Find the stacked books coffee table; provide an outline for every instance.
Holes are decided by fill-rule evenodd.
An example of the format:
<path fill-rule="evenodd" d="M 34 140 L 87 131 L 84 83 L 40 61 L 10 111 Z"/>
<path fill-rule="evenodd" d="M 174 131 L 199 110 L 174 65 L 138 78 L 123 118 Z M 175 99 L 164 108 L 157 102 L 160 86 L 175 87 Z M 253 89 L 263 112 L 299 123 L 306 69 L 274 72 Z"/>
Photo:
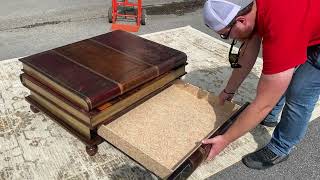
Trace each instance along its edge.
<path fill-rule="evenodd" d="M 196 87 L 179 80 L 179 78 L 186 74 L 185 69 L 187 62 L 187 57 L 185 53 L 122 31 L 115 31 L 20 59 L 23 65 L 23 72 L 20 76 L 22 84 L 30 90 L 30 95 L 26 97 L 32 111 L 36 113 L 41 111 L 85 143 L 88 155 L 95 155 L 99 144 L 106 141 L 113 145 L 121 151 L 161 178 L 166 179 L 173 179 L 186 177 L 191 174 L 200 163 L 205 159 L 210 147 L 201 145 L 201 140 L 224 132 L 243 109 L 232 103 L 227 103 L 223 106 L 217 105 L 217 97 Z"/>

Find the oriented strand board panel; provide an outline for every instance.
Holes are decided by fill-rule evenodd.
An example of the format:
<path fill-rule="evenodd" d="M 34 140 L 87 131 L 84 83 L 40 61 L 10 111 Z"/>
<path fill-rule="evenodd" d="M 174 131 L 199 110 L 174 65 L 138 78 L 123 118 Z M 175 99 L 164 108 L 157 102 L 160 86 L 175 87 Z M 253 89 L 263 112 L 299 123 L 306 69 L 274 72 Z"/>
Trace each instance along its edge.
<path fill-rule="evenodd" d="M 187 84 L 179 80 L 176 83 L 129 112 L 109 124 L 101 126 L 98 130 L 98 134 L 153 172 L 162 178 L 166 178 L 193 152 L 201 145 L 201 140 L 209 136 L 223 124 L 238 107 L 231 103 L 227 103 L 223 106 L 217 105 L 217 98 L 209 93 L 201 90 L 194 86 Z"/>

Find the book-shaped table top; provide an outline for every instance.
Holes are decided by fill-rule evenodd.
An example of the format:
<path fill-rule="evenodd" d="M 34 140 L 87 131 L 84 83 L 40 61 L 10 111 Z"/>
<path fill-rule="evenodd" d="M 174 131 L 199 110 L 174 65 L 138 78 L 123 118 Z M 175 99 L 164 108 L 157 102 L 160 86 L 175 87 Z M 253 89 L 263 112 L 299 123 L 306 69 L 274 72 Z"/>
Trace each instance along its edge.
<path fill-rule="evenodd" d="M 82 108 L 88 111 L 98 106 L 163 74 L 186 64 L 187 57 L 185 53 L 157 43 L 123 31 L 115 31 L 70 44 L 20 59 L 23 64 L 23 71 L 63 95 Z"/>
<path fill-rule="evenodd" d="M 228 102 L 223 106 L 217 105 L 217 97 L 192 85 L 187 84 L 179 79 L 176 83 L 169 87 L 134 109 L 125 114 L 109 124 L 101 126 L 98 130 L 98 134 L 116 147 L 151 171 L 162 178 L 166 178 L 176 170 L 182 162 L 201 146 L 201 140 L 211 136 L 239 107 L 232 103 Z"/>

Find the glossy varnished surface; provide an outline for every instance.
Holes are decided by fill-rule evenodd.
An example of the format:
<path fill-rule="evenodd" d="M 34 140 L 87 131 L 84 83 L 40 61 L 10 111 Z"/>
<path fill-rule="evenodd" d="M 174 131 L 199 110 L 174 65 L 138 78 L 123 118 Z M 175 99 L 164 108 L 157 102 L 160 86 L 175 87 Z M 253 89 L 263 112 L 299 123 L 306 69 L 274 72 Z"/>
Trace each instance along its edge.
<path fill-rule="evenodd" d="M 90 40 L 84 40 L 70 45 L 55 49 L 54 52 L 59 55 L 69 59 L 69 60 L 87 68 L 92 71 L 108 79 L 113 80 L 121 84 L 128 82 L 134 77 L 143 72 L 153 67 L 152 66 L 142 62 L 131 60 L 133 59 L 129 56 L 121 53 L 110 48 Z M 156 75 L 156 68 L 153 68 L 152 74 Z"/>
<path fill-rule="evenodd" d="M 82 98 L 90 98 L 93 104 L 97 103 L 98 98 L 113 98 L 117 94 L 122 93 L 117 83 L 101 77 L 99 74 L 93 73 L 89 70 L 81 66 L 77 65 L 73 62 L 68 60 L 63 57 L 58 55 L 53 51 L 49 51 L 42 53 L 31 56 L 20 60 L 25 63 L 36 71 L 47 77 L 61 86 L 67 89 L 78 96 Z M 27 70 L 26 73 L 30 73 Z M 49 82 L 43 82 L 45 84 Z"/>
<path fill-rule="evenodd" d="M 186 63 L 186 55 L 179 51 L 142 38 L 126 32 L 119 31 L 115 31 L 110 33 L 105 34 L 85 40 L 27 57 L 20 59 L 20 61 L 67 89 L 78 96 L 90 102 L 89 110 L 140 85 Z"/>
<path fill-rule="evenodd" d="M 154 42 L 146 39 L 140 38 L 132 34 L 127 33 L 122 31 L 114 31 L 114 32 L 92 38 L 93 40 L 118 50 L 133 57 L 137 60 L 140 60 L 146 63 L 159 67 L 160 73 L 164 73 L 168 68 L 177 67 L 185 63 L 186 58 L 186 54 L 182 52 L 160 44 Z M 124 41 L 123 37 L 127 38 Z"/>

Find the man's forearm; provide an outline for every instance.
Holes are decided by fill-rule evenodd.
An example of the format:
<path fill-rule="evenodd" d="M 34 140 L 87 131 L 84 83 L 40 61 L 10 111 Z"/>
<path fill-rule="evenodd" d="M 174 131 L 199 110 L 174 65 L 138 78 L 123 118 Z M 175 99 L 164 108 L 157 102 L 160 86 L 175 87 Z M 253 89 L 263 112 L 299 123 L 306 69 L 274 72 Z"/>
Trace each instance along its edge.
<path fill-rule="evenodd" d="M 268 113 L 271 109 L 269 108 L 258 108 L 255 104 L 251 104 L 240 114 L 235 122 L 224 135 L 228 142 L 232 142 L 243 135 L 248 132 L 259 124 Z"/>
<path fill-rule="evenodd" d="M 227 92 L 235 92 L 237 90 L 244 80 L 248 75 L 252 69 L 253 66 L 249 67 L 247 65 L 249 64 L 244 63 L 240 63 L 242 66 L 242 68 L 236 69 L 234 69 L 225 88 Z"/>
<path fill-rule="evenodd" d="M 257 34 L 254 34 L 251 38 L 247 40 L 242 49 L 243 53 L 243 55 L 241 51 L 240 56 L 239 63 L 243 67 L 236 69 L 234 69 L 225 89 L 229 92 L 235 92 L 239 87 L 250 72 L 252 69 L 256 61 L 260 48 L 261 39 L 260 38 Z"/>
<path fill-rule="evenodd" d="M 254 100 L 246 109 L 246 110 L 241 113 L 235 122 L 223 136 L 224 136 L 227 142 L 231 142 L 243 135 L 252 129 L 263 120 L 263 119 L 272 109 L 286 90 L 291 80 L 293 73 L 294 69 L 293 68 L 277 74 L 271 75 L 261 75 L 257 90 L 257 95 Z"/>

